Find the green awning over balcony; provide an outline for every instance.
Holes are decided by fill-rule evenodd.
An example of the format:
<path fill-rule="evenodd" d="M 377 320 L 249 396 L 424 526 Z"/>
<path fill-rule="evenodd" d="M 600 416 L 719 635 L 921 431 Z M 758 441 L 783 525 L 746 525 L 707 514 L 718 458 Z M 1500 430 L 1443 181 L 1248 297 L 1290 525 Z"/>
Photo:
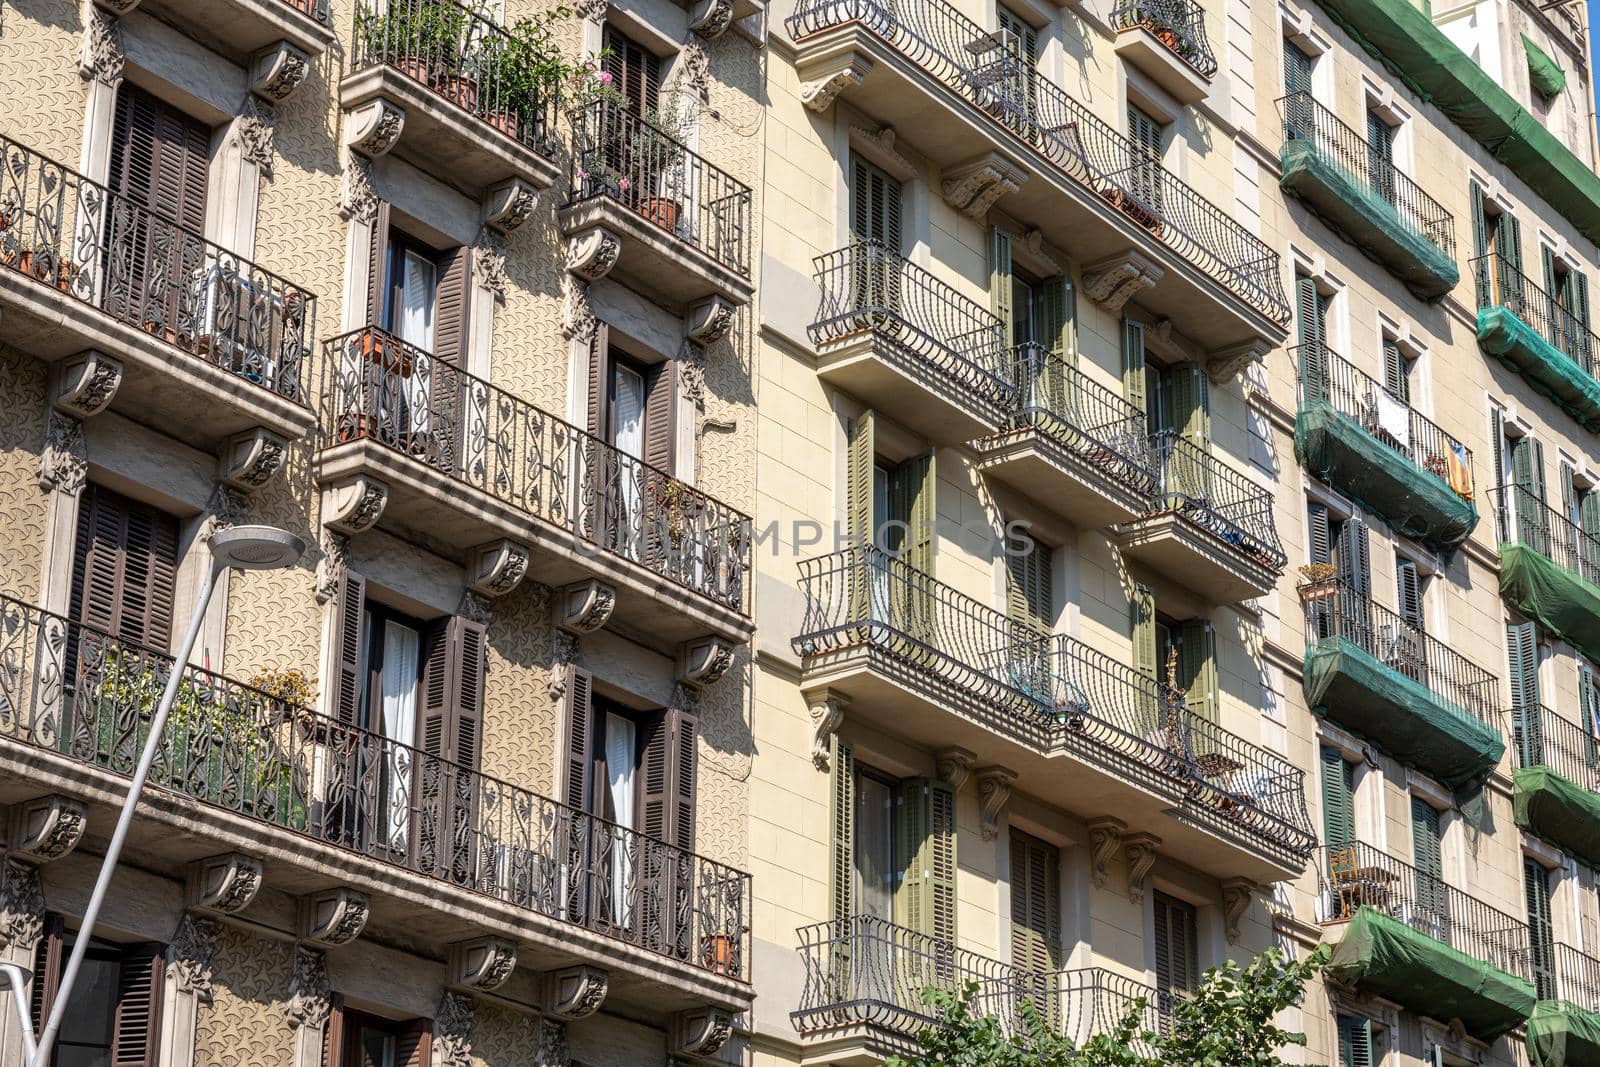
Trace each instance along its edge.
<path fill-rule="evenodd" d="M 1522 767 L 1514 771 L 1514 817 L 1517 825 L 1593 867 L 1600 868 L 1600 796 L 1573 782 L 1546 766 Z"/>
<path fill-rule="evenodd" d="M 1526 1045 L 1532 1067 L 1600 1067 L 1600 1015 L 1563 1001 L 1538 1001 L 1527 1024 Z"/>
<path fill-rule="evenodd" d="M 1600 589 L 1524 543 L 1511 542 L 1500 545 L 1500 589 L 1502 597 L 1510 606 L 1577 648 L 1591 659 L 1600 660 Z"/>
<path fill-rule="evenodd" d="M 1600 432 L 1600 382 L 1504 305 L 1478 309 L 1477 334 L 1481 348 L 1521 375 L 1539 392 L 1551 398 L 1587 429 Z"/>
<path fill-rule="evenodd" d="M 1460 1018 L 1467 1031 L 1481 1041 L 1492 1042 L 1528 1018 L 1537 1003 L 1532 984 L 1461 952 L 1369 906 L 1359 907 L 1325 968 L 1326 974 L 1436 1019 Z"/>
<path fill-rule="evenodd" d="M 1320 640 L 1308 650 L 1304 661 L 1303 686 L 1308 705 L 1331 720 L 1367 738 L 1401 762 L 1422 771 L 1453 789 L 1475 786 L 1498 763 L 1505 749 L 1501 734 L 1440 697 L 1419 682 L 1385 664 L 1353 642 L 1340 636 Z"/>
<path fill-rule="evenodd" d="M 1393 204 L 1327 156 L 1311 140 L 1287 140 L 1279 149 L 1282 168 L 1281 188 L 1304 201 L 1338 233 L 1376 258 L 1422 300 L 1435 300 L 1452 290 L 1460 280 L 1459 266 L 1439 246 L 1403 221 Z"/>
<path fill-rule="evenodd" d="M 1418 468 L 1412 461 L 1368 432 L 1352 418 L 1335 410 L 1326 400 L 1316 400 L 1302 407 L 1297 415 L 1295 441 L 1297 458 L 1313 475 L 1381 516 L 1398 533 L 1421 540 L 1436 550 L 1452 550 L 1468 538 L 1479 517 L 1475 504 L 1457 495 L 1443 478 Z"/>

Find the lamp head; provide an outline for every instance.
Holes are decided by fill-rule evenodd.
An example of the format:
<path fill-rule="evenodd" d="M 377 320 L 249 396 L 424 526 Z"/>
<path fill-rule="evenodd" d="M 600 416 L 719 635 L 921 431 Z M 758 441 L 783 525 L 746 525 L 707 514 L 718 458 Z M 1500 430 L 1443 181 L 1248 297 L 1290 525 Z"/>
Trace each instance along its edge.
<path fill-rule="evenodd" d="M 216 532 L 209 542 L 216 566 L 249 570 L 264 570 L 285 568 L 292 565 L 304 554 L 306 547 L 304 540 L 290 532 L 266 525 L 238 525 Z"/>

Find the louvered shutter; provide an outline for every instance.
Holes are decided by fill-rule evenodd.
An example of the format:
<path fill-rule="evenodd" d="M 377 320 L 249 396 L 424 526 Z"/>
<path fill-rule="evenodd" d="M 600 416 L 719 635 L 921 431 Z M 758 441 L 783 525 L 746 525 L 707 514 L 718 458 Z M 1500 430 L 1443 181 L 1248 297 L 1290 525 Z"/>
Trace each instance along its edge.
<path fill-rule="evenodd" d="M 1385 389 L 1401 402 L 1409 404 L 1410 399 L 1407 363 L 1397 342 L 1387 337 L 1383 339 L 1383 364 Z"/>
<path fill-rule="evenodd" d="M 1052 549 L 1025 534 L 1019 534 L 1007 556 L 1007 595 L 1008 614 L 1013 621 L 1024 624 L 1041 633 L 1049 633 L 1054 624 Z"/>
<path fill-rule="evenodd" d="M 1511 213 L 1501 213 L 1496 231 L 1496 243 L 1497 249 L 1509 268 L 1519 276 L 1523 273 L 1523 259 L 1520 220 Z M 1520 276 L 1514 282 L 1520 287 Z"/>
<path fill-rule="evenodd" d="M 1326 505 L 1314 501 L 1307 504 L 1309 563 L 1332 563 L 1332 550 L 1329 511 Z"/>
<path fill-rule="evenodd" d="M 81 495 L 76 533 L 72 598 L 79 621 L 119 638 L 163 650 L 169 646 L 176 575 L 178 531 L 175 517 L 91 483 Z"/>
<path fill-rule="evenodd" d="M 1217 666 L 1215 660 L 1214 632 L 1208 620 L 1188 620 L 1178 625 L 1179 648 L 1178 686 L 1185 691 L 1184 706 L 1190 712 L 1212 722 L 1219 722 Z"/>
<path fill-rule="evenodd" d="M 1419 797 L 1412 795 L 1411 800 L 1411 820 L 1416 902 L 1426 917 L 1441 918 L 1448 914 L 1443 878 L 1440 816 L 1438 811 Z"/>
<path fill-rule="evenodd" d="M 1053 356 L 1069 367 L 1077 366 L 1076 325 L 1076 300 L 1075 289 L 1064 273 L 1046 280 L 1040 287 L 1041 322 L 1039 332 L 1040 342 L 1048 347 Z M 1064 413 L 1063 383 L 1056 380 L 1058 375 L 1052 367 L 1046 377 L 1051 386 L 1047 391 L 1051 403 L 1045 405 L 1052 411 Z"/>
<path fill-rule="evenodd" d="M 1202 369 L 1192 364 L 1180 364 L 1170 368 L 1166 376 L 1170 384 L 1166 394 L 1169 409 L 1167 424 L 1202 451 L 1209 447 L 1210 433 L 1209 410 L 1209 382 Z"/>
<path fill-rule="evenodd" d="M 651 717 L 645 724 L 642 741 L 640 807 L 642 832 L 651 839 L 690 852 L 694 847 L 695 804 L 697 757 L 697 718 L 685 709 L 668 708 Z"/>
<path fill-rule="evenodd" d="M 1283 50 L 1285 85 L 1285 94 L 1310 93 L 1313 64 L 1313 60 L 1311 56 L 1285 38 L 1283 42 Z"/>
<path fill-rule="evenodd" d="M 387 200 L 378 200 L 373 221 L 369 225 L 366 307 L 366 322 L 372 326 L 388 330 L 390 323 L 387 312 L 389 281 L 391 222 L 391 206 Z"/>
<path fill-rule="evenodd" d="M 1421 578 L 1416 564 L 1410 560 L 1400 559 L 1396 561 L 1397 594 L 1399 613 L 1406 623 L 1421 634 L 1425 629 L 1422 600 Z"/>
<path fill-rule="evenodd" d="M 889 492 L 892 517 L 905 524 L 902 542 L 890 546 L 900 553 L 906 567 L 891 594 L 891 609 L 899 613 L 894 625 L 915 641 L 908 653 L 924 657 L 934 631 L 937 607 L 935 593 L 931 583 L 935 568 L 936 471 L 935 454 L 930 451 L 900 463 L 889 472 Z"/>
<path fill-rule="evenodd" d="M 989 234 L 990 299 L 992 312 L 1001 323 L 1003 344 L 1008 351 L 1016 344 L 1016 329 L 1015 316 L 1023 310 L 1013 307 L 1013 266 L 1011 248 L 1011 235 L 996 227 L 990 227 Z"/>
<path fill-rule="evenodd" d="M 594 714 L 592 703 L 592 675 L 588 670 L 574 664 L 567 667 L 566 706 L 566 755 L 564 803 L 575 811 L 592 812 L 593 806 L 589 776 L 596 744 Z"/>
<path fill-rule="evenodd" d="M 432 1067 L 432 1020 L 423 1018 L 414 1020 L 400 1027 L 396 1035 L 395 1056 L 396 1067 Z"/>
<path fill-rule="evenodd" d="M 64 959 L 64 925 L 61 916 L 49 914 L 45 919 L 43 931 L 35 947 L 30 990 L 31 1016 L 34 1032 L 38 1034 L 52 1008 L 58 991 Z"/>
<path fill-rule="evenodd" d="M 1538 667 L 1538 642 L 1536 625 L 1531 622 L 1507 624 L 1508 678 L 1517 739 L 1523 766 L 1533 766 L 1543 762 L 1539 712 L 1540 702 Z"/>
<path fill-rule="evenodd" d="M 947 783 L 929 779 L 907 779 L 898 786 L 897 859 L 901 874 L 895 910 L 908 928 L 943 942 L 943 946 L 954 946 L 956 933 L 955 895 L 956 859 L 955 796 Z"/>
<path fill-rule="evenodd" d="M 459 246 L 444 253 L 437 264 L 438 278 L 435 298 L 434 355 L 451 362 L 462 370 L 467 366 L 470 335 L 469 316 L 472 283 L 471 274 L 472 249 L 468 246 Z"/>
<path fill-rule="evenodd" d="M 1528 436 L 1516 438 L 1511 447 L 1511 475 L 1517 491 L 1514 493 L 1518 540 L 1541 551 L 1546 550 L 1546 526 L 1543 506 L 1546 500 L 1543 460 L 1542 443 Z"/>
<path fill-rule="evenodd" d="M 624 98 L 631 113 L 642 116 L 657 109 L 659 102 L 660 76 L 660 58 L 613 26 L 608 24 L 603 35 L 603 43 L 605 51 L 604 69 L 612 74 L 612 88 Z"/>
<path fill-rule="evenodd" d="M 1342 1067 L 1374 1067 L 1372 1028 L 1370 1020 L 1340 1015 L 1337 1020 L 1338 1037 Z"/>
<path fill-rule="evenodd" d="M 611 354 L 609 345 L 608 328 L 604 323 L 599 323 L 591 342 L 588 363 L 588 377 L 586 423 L 587 434 L 598 440 L 605 440 L 607 431 L 606 419 L 611 376 Z"/>
<path fill-rule="evenodd" d="M 1578 501 L 1578 524 L 1581 534 L 1578 540 L 1581 546 L 1580 554 L 1586 577 L 1592 582 L 1600 582 L 1600 490 L 1591 489 L 1580 494 Z"/>
<path fill-rule="evenodd" d="M 1481 257 L 1489 252 L 1489 222 L 1487 216 L 1484 189 L 1475 181 L 1470 181 L 1469 186 L 1470 207 L 1469 212 L 1471 220 L 1474 258 Z"/>
<path fill-rule="evenodd" d="M 1540 1000 L 1550 1000 L 1556 997 L 1555 981 L 1554 938 L 1548 872 L 1536 859 L 1524 856 L 1524 883 L 1535 989 Z"/>
<path fill-rule="evenodd" d="M 1493 471 L 1494 484 L 1497 488 L 1506 485 L 1506 468 L 1504 424 L 1504 413 L 1500 408 L 1492 406 L 1490 412 L 1490 438 L 1492 449 Z M 1500 536 L 1509 538 L 1509 531 L 1502 530 Z"/>
<path fill-rule="evenodd" d="M 338 594 L 334 602 L 333 636 L 334 665 L 333 714 L 341 725 L 352 726 L 359 725 L 362 694 L 365 686 L 363 646 L 365 638 L 365 581 L 362 576 L 347 568 L 340 580 Z"/>
<path fill-rule="evenodd" d="M 1586 738 L 1586 764 L 1592 771 L 1600 761 L 1600 678 L 1597 678 L 1596 669 L 1589 662 L 1585 661 L 1579 665 L 1580 710 L 1583 731 Z"/>
<path fill-rule="evenodd" d="M 1335 563 L 1339 572 L 1339 578 L 1359 601 L 1370 601 L 1371 589 L 1370 542 L 1368 526 L 1359 519 L 1349 518 L 1340 523 L 1335 548 Z"/>
<path fill-rule="evenodd" d="M 423 665 L 421 681 L 418 748 L 423 751 L 414 788 L 422 824 L 418 846 L 437 874 L 462 882 L 471 878 L 476 845 L 475 818 L 483 731 L 482 708 L 487 636 L 482 624 L 456 615 L 431 622 L 423 636 Z"/>
<path fill-rule="evenodd" d="M 1131 630 L 1133 651 L 1133 665 L 1138 673 L 1152 680 L 1160 680 L 1158 659 L 1155 598 L 1151 588 L 1135 583 L 1130 601 Z"/>
<path fill-rule="evenodd" d="M 1060 1013 L 1055 994 L 1055 975 L 1062 966 L 1062 936 L 1059 856 L 1056 847 L 1013 828 L 1009 841 L 1011 916 L 1010 930 L 1011 966 L 1020 981 L 1020 993 L 1028 997 L 1048 1024 L 1059 1021 Z"/>
<path fill-rule="evenodd" d="M 651 368 L 647 378 L 644 418 L 644 459 L 647 464 L 664 474 L 672 475 L 675 433 L 676 361 L 668 358 Z"/>
<path fill-rule="evenodd" d="M 1192 992 L 1198 984 L 1197 925 L 1195 909 L 1187 903 L 1157 891 L 1153 895 L 1156 969 L 1156 985 L 1159 1000 L 1171 1000 L 1159 996 Z"/>
<path fill-rule="evenodd" d="M 1330 851 L 1348 848 L 1355 843 L 1354 814 L 1354 769 L 1339 750 L 1327 745 L 1320 748 L 1321 770 L 1321 787 L 1324 843 Z"/>
<path fill-rule="evenodd" d="M 1369 109 L 1367 113 L 1368 147 L 1370 176 L 1369 185 L 1377 195 L 1393 203 L 1396 194 L 1393 161 L 1393 151 L 1394 129 L 1376 112 Z"/>
<path fill-rule="evenodd" d="M 646 560 L 660 563 L 675 550 L 685 550 L 687 533 L 681 534 L 674 543 L 672 530 L 685 531 L 688 525 L 687 501 L 675 495 L 671 488 L 674 465 L 676 418 L 676 360 L 668 359 L 651 367 L 646 373 L 643 421 L 643 470 L 630 463 L 629 468 L 638 470 L 639 489 L 646 512 L 642 518 Z"/>
<path fill-rule="evenodd" d="M 342 1061 L 345 1042 L 345 999 L 343 993 L 333 992 L 329 998 L 329 1015 L 325 1024 L 322 1054 L 322 1067 L 344 1067 Z"/>
<path fill-rule="evenodd" d="M 846 483 L 845 502 L 847 534 L 853 542 L 866 546 L 875 544 L 873 505 L 873 483 L 876 459 L 875 444 L 875 415 L 870 409 L 850 421 L 847 432 Z"/>
<path fill-rule="evenodd" d="M 1564 305 L 1561 281 L 1557 273 L 1553 252 L 1549 247 L 1541 243 L 1540 247 L 1542 271 L 1542 284 L 1553 305 L 1550 309 L 1549 324 L 1553 334 L 1559 331 L 1561 317 L 1559 311 Z M 1551 336 L 1552 342 L 1559 343 L 1559 336 Z"/>
<path fill-rule="evenodd" d="M 835 733 L 830 738 L 830 844 L 829 889 L 830 918 L 840 924 L 854 916 L 854 863 L 855 847 L 856 781 L 852 748 Z"/>
<path fill-rule="evenodd" d="M 615 493 L 612 487 L 616 484 L 618 459 L 614 450 L 609 447 L 608 421 L 613 357 L 609 343 L 609 327 L 599 322 L 590 343 L 587 371 L 586 435 L 583 440 L 580 459 L 581 471 L 577 472 L 576 480 L 582 487 L 582 518 L 576 526 L 585 538 L 608 545 L 614 543 L 615 534 L 613 516 L 616 508 Z"/>
<path fill-rule="evenodd" d="M 1578 522 L 1577 505 L 1579 493 L 1575 484 L 1575 471 L 1564 456 L 1558 459 L 1558 482 L 1561 493 L 1561 515 L 1574 523 Z"/>
<path fill-rule="evenodd" d="M 878 242 L 892 255 L 899 256 L 902 246 L 901 183 L 877 166 L 852 153 L 851 157 L 851 219 L 857 240 Z"/>
<path fill-rule="evenodd" d="M 1146 383 L 1146 358 L 1144 342 L 1143 324 L 1130 320 L 1123 320 L 1122 373 L 1125 399 L 1145 416 L 1148 429 L 1155 430 L 1149 424 L 1152 417 L 1159 418 L 1159 414 L 1146 411 L 1147 402 Z"/>
<path fill-rule="evenodd" d="M 434 465 L 446 471 L 455 470 L 462 454 L 463 434 L 466 429 L 463 413 L 470 339 L 469 310 L 471 303 L 471 247 L 461 246 L 446 253 L 438 264 L 438 281 L 435 293 L 433 360 L 429 363 L 427 437 L 418 450 Z M 413 426 L 419 421 L 413 412 Z"/>
<path fill-rule="evenodd" d="M 1594 369 L 1594 341 L 1590 326 L 1589 294 L 1587 276 L 1577 271 L 1569 275 L 1574 332 L 1574 344 L 1571 353 L 1585 371 L 1592 374 Z"/>
<path fill-rule="evenodd" d="M 128 947 L 122 953 L 113 1036 L 111 1067 L 154 1067 L 157 1061 L 165 963 L 163 945 L 145 943 Z"/>

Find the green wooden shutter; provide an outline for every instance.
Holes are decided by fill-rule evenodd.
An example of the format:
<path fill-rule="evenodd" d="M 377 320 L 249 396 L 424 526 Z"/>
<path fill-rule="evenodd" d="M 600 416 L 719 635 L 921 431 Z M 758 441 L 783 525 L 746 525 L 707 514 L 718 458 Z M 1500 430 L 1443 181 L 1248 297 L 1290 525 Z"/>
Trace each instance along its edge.
<path fill-rule="evenodd" d="M 1123 320 L 1122 372 L 1125 398 L 1137 409 L 1146 415 L 1147 424 L 1152 416 L 1159 417 L 1159 413 L 1145 411 L 1147 402 L 1146 385 L 1146 356 L 1144 342 L 1144 324 L 1130 320 Z"/>
<path fill-rule="evenodd" d="M 1056 847 L 1014 828 L 1010 833 L 1011 947 L 1013 968 L 1043 974 L 1059 970 L 1062 965 L 1062 939 L 1059 853 Z"/>
<path fill-rule="evenodd" d="M 1422 873 L 1437 881 L 1443 879 L 1440 816 L 1437 810 L 1420 797 L 1413 795 L 1411 799 L 1411 818 L 1413 842 L 1413 865 Z"/>
<path fill-rule="evenodd" d="M 1544 523 L 1543 508 L 1546 498 L 1542 442 L 1527 436 L 1516 439 L 1512 447 L 1511 460 L 1513 482 L 1517 489 L 1514 506 L 1518 523 L 1518 540 L 1542 550 L 1544 546 Z"/>
<path fill-rule="evenodd" d="M 1541 243 L 1540 247 L 1542 270 L 1542 283 L 1546 292 L 1557 305 L 1562 305 L 1561 294 L 1561 282 L 1557 275 L 1553 251 L 1549 247 Z M 1552 307 L 1550 327 L 1555 330 L 1558 326 L 1557 317 Z"/>
<path fill-rule="evenodd" d="M 1494 486 L 1498 488 L 1506 485 L 1504 414 L 1500 407 L 1491 407 L 1490 415 L 1491 419 L 1490 437 L 1492 452 Z M 1498 536 L 1509 537 L 1509 531 L 1502 531 Z"/>
<path fill-rule="evenodd" d="M 1523 271 L 1523 259 L 1520 220 L 1510 213 L 1501 213 L 1496 231 L 1496 249 L 1504 259 L 1508 268 L 1520 275 Z"/>
<path fill-rule="evenodd" d="M 1339 1047 L 1342 1067 L 1374 1067 L 1372 1032 L 1371 1020 L 1339 1015 L 1337 1022 Z"/>
<path fill-rule="evenodd" d="M 1600 760 L 1600 681 L 1593 666 L 1585 660 L 1579 667 L 1580 697 L 1580 708 L 1583 730 L 1586 737 L 1586 762 L 1592 770 Z"/>
<path fill-rule="evenodd" d="M 1004 343 L 1008 351 L 1014 344 L 1014 317 L 1018 309 L 1013 308 L 1013 267 L 1010 234 L 996 227 L 990 227 L 989 234 L 990 299 L 992 313 L 1002 322 Z"/>
<path fill-rule="evenodd" d="M 890 471 L 889 489 L 892 517 L 906 524 L 905 541 L 895 546 L 911 567 L 923 574 L 931 576 L 934 570 L 933 529 L 936 513 L 936 472 L 935 455 L 931 450 L 900 463 Z"/>
<path fill-rule="evenodd" d="M 1354 814 L 1354 768 L 1337 749 L 1324 745 L 1320 750 L 1321 762 L 1321 788 L 1323 815 L 1324 843 L 1330 850 L 1347 848 L 1355 843 Z"/>
<path fill-rule="evenodd" d="M 1540 701 L 1538 667 L 1538 645 L 1536 624 L 1530 622 L 1507 624 L 1508 679 L 1513 712 L 1514 738 L 1518 745 L 1522 766 L 1534 766 L 1543 762 L 1542 741 L 1540 734 Z"/>
<path fill-rule="evenodd" d="M 1404 357 L 1397 342 L 1385 336 L 1383 340 L 1383 356 L 1384 382 L 1386 390 L 1402 402 L 1409 404 L 1409 390 L 1408 363 Z"/>
<path fill-rule="evenodd" d="M 1310 55 L 1285 38 L 1283 42 L 1283 57 L 1286 94 L 1309 93 L 1313 90 L 1311 84 L 1314 61 Z"/>
<path fill-rule="evenodd" d="M 1592 582 L 1600 581 L 1600 490 L 1591 489 L 1578 495 L 1578 524 L 1583 536 L 1578 538 L 1581 546 L 1580 555 L 1585 571 L 1584 576 Z"/>
<path fill-rule="evenodd" d="M 854 235 L 858 240 L 879 242 L 891 253 L 899 255 L 902 247 L 901 202 L 902 184 L 889 174 L 852 152 L 851 157 L 851 216 Z"/>
<path fill-rule="evenodd" d="M 1065 273 L 1046 280 L 1041 286 L 1040 297 L 1042 315 L 1039 333 L 1041 342 L 1048 345 L 1052 354 L 1068 366 L 1077 366 L 1076 327 L 1076 301 L 1075 290 Z"/>
<path fill-rule="evenodd" d="M 1191 993 L 1198 985 L 1198 945 L 1196 912 L 1192 905 L 1156 890 L 1153 895 L 1156 967 L 1156 988 L 1160 994 Z"/>
<path fill-rule="evenodd" d="M 1208 620 L 1188 620 L 1178 625 L 1179 644 L 1178 685 L 1185 690 L 1184 704 L 1187 710 L 1212 722 L 1219 722 L 1217 665 L 1215 659 L 1215 641 L 1212 626 Z"/>
<path fill-rule="evenodd" d="M 1166 393 L 1168 408 L 1168 424 L 1184 438 L 1203 450 L 1209 449 L 1210 433 L 1209 406 L 1209 382 L 1203 370 L 1194 364 L 1185 363 L 1171 367 L 1167 375 L 1170 385 Z"/>
<path fill-rule="evenodd" d="M 1151 589 L 1141 584 L 1135 584 L 1130 601 L 1130 611 L 1133 652 L 1133 665 L 1138 672 L 1148 678 L 1159 680 L 1155 598 Z"/>
<path fill-rule="evenodd" d="M 1469 185 L 1470 199 L 1470 216 L 1471 220 L 1474 258 L 1485 256 L 1489 252 L 1488 242 L 1489 226 L 1486 211 L 1484 191 L 1476 181 L 1471 181 Z"/>
<path fill-rule="evenodd" d="M 1555 992 L 1554 940 L 1551 917 L 1551 905 L 1548 872 L 1536 859 L 1524 856 L 1524 880 L 1535 987 L 1540 1000 L 1554 999 Z"/>
<path fill-rule="evenodd" d="M 1339 523 L 1334 556 L 1339 578 L 1359 601 L 1370 601 L 1371 593 L 1370 539 L 1368 526 L 1359 519 L 1351 518 Z"/>
<path fill-rule="evenodd" d="M 897 861 L 900 871 L 895 913 L 908 928 L 953 946 L 956 934 L 955 894 L 956 862 L 955 795 L 947 783 L 919 778 L 905 780 L 898 786 L 897 813 Z"/>
<path fill-rule="evenodd" d="M 855 772 L 852 749 L 835 734 L 830 738 L 830 781 L 831 825 L 829 895 L 832 920 L 843 922 L 853 916 L 855 815 L 856 811 Z"/>
<path fill-rule="evenodd" d="M 863 545 L 874 544 L 873 487 L 874 469 L 876 460 L 875 439 L 875 413 L 869 409 L 850 422 L 847 432 L 846 513 L 847 534 L 853 542 Z"/>
<path fill-rule="evenodd" d="M 1025 534 L 1018 534 L 1012 549 L 1007 555 L 1007 614 L 1013 621 L 1025 624 L 1037 631 L 1047 633 L 1053 629 L 1055 620 L 1053 593 L 1052 549 Z"/>
<path fill-rule="evenodd" d="M 1397 600 L 1401 617 L 1407 624 L 1420 633 L 1425 632 L 1422 598 L 1421 577 L 1418 568 L 1413 561 L 1397 558 L 1396 565 L 1397 587 Z"/>
<path fill-rule="evenodd" d="M 1590 325 L 1589 298 L 1587 275 L 1573 271 L 1569 276 L 1575 337 L 1572 355 L 1586 371 L 1592 374 L 1594 369 L 1594 343 Z"/>
<path fill-rule="evenodd" d="M 1309 563 L 1332 563 L 1331 529 L 1329 511 L 1326 505 L 1310 500 L 1307 505 Z"/>

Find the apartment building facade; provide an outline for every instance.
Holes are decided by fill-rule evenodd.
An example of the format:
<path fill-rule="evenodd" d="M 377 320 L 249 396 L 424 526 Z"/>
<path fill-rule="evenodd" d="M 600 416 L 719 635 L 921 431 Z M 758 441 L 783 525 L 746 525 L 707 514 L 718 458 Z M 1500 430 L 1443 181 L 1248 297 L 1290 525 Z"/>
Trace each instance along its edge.
<path fill-rule="evenodd" d="M 1025 1000 L 1074 1039 L 1111 1025 L 1141 996 L 1154 1029 L 1206 967 L 1276 945 L 1297 956 L 1329 942 L 1334 959 L 1289 1022 L 1309 1034 L 1302 1062 L 1371 1065 L 1580 1064 L 1595 1057 L 1597 891 L 1586 833 L 1596 823 L 1594 646 L 1586 626 L 1597 512 L 1590 408 L 1596 389 L 1586 279 L 1597 267 L 1592 98 L 1584 13 L 1575 5 L 1382 3 L 797 1 L 771 13 L 759 339 L 757 525 L 777 546 L 758 554 L 751 860 L 756 879 L 757 1063 L 873 1063 L 916 1044 L 923 987 L 978 983 L 980 1007 L 1012 1022 Z"/>
<path fill-rule="evenodd" d="M 754 414 L 749 309 L 756 286 L 762 33 L 748 0 L 553 5 L 435 0 L 23 1 L 0 15 L 3 292 L 3 637 L 4 957 L 30 971 L 35 1026 L 54 1003 L 66 953 L 93 936 L 52 1062 L 382 1067 L 741 1062 L 752 989 L 748 828 Z M 220 529 L 247 522 L 282 527 L 308 546 L 291 569 L 226 574 L 208 609 L 109 899 L 92 933 L 79 929 L 89 891 Z M 0 1062 L 22 1063 L 21 1036 L 6 995 Z M 563 79 L 552 59 L 600 61 Z"/>

